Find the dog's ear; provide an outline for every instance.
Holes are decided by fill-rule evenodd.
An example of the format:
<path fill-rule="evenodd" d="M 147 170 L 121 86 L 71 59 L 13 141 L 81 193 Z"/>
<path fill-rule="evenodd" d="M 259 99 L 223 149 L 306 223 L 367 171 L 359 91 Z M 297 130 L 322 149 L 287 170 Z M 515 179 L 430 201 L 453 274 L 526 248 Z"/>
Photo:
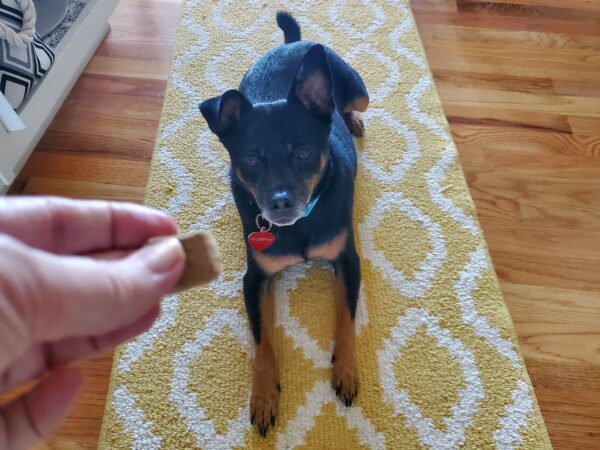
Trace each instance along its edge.
<path fill-rule="evenodd" d="M 221 96 L 206 100 L 199 105 L 199 109 L 206 120 L 211 130 L 219 136 L 225 135 L 242 117 L 244 113 L 252 108 L 251 104 L 239 90 L 229 90 Z"/>
<path fill-rule="evenodd" d="M 333 96 L 333 83 L 330 69 L 324 47 L 320 44 L 316 44 L 308 50 L 301 62 L 293 82 L 291 90 L 288 96 L 288 101 L 298 101 L 306 108 L 312 112 L 325 118 L 329 118 L 335 109 L 335 104 Z"/>

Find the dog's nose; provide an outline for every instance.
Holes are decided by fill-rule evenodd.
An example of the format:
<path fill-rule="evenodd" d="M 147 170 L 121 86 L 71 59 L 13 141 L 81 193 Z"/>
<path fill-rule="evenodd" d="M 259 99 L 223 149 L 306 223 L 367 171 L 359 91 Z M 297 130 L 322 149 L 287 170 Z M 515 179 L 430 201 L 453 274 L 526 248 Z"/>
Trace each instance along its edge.
<path fill-rule="evenodd" d="M 276 191 L 271 200 L 271 210 L 280 212 L 291 208 L 292 204 L 289 194 L 285 191 Z"/>

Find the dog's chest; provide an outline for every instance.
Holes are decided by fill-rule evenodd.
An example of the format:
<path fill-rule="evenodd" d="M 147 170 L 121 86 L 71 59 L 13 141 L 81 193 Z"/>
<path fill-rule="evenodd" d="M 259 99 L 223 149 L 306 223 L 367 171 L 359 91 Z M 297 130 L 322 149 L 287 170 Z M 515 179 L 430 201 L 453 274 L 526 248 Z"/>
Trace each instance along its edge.
<path fill-rule="evenodd" d="M 265 273 L 272 274 L 276 273 L 286 268 L 303 262 L 309 259 L 321 258 L 328 261 L 334 261 L 345 249 L 348 237 L 348 231 L 344 230 L 333 238 L 324 242 L 307 246 L 304 250 L 304 255 L 299 253 L 291 253 L 273 254 L 254 251 L 254 258 L 258 264 Z"/>

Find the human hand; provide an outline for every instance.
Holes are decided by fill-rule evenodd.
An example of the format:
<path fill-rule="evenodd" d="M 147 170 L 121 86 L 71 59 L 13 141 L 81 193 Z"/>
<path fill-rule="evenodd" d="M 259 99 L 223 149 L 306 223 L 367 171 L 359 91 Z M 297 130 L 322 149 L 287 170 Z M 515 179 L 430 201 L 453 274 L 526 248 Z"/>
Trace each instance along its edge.
<path fill-rule="evenodd" d="M 82 384 L 82 377 L 76 370 L 65 367 L 68 363 L 99 352 L 132 338 L 148 328 L 158 316 L 160 298 L 171 291 L 183 271 L 185 256 L 177 238 L 166 239 L 136 251 L 151 237 L 176 234 L 176 227 L 172 219 L 161 213 L 135 205 L 94 201 L 77 201 L 53 198 L 0 197 L 0 393 L 38 377 L 44 376 L 33 390 L 8 404 L 0 406 L 0 449 L 23 449 L 49 435 L 66 415 Z M 102 260 L 92 256 L 104 252 Z"/>

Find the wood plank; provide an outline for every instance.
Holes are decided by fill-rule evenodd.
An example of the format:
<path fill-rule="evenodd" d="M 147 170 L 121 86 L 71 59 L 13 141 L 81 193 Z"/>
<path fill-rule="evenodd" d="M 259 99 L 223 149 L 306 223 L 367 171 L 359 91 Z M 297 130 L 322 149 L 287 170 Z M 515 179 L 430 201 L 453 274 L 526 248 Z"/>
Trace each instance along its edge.
<path fill-rule="evenodd" d="M 475 48 L 500 49 L 506 49 L 507 46 L 520 48 L 541 49 L 554 48 L 590 50 L 600 50 L 600 46 L 597 37 L 593 36 L 523 30 L 522 31 L 482 28 L 471 26 L 450 25 L 442 24 L 432 24 L 422 29 L 421 36 L 425 45 L 442 42 L 459 42 L 461 46 L 467 46 Z"/>
<path fill-rule="evenodd" d="M 37 151 L 32 155 L 19 177 L 26 179 L 37 176 L 44 176 L 48 178 L 55 178 L 74 181 L 83 180 L 92 182 L 146 187 L 149 168 L 148 162 L 140 161 L 119 159 L 94 155 L 84 155 L 78 152 L 51 152 Z"/>
<path fill-rule="evenodd" d="M 556 154 L 551 155 L 545 154 L 528 154 L 520 149 L 504 150 L 489 149 L 484 147 L 464 145 L 465 150 L 461 152 L 461 158 L 466 161 L 462 164 L 471 172 L 502 171 L 509 175 L 516 174 L 533 177 L 540 177 L 544 179 L 563 179 L 566 183 L 575 180 L 582 182 L 593 182 L 588 188 L 593 189 L 600 176 L 600 168 L 597 164 L 593 164 L 594 160 L 587 156 L 576 156 Z"/>
<path fill-rule="evenodd" d="M 40 141 L 39 148 L 45 151 L 76 151 L 82 153 L 97 153 L 114 154 L 124 159 L 131 159 L 148 161 L 153 147 L 155 132 L 158 122 L 155 117 L 148 117 L 145 121 L 140 117 L 128 117 L 125 111 L 122 118 L 115 117 L 113 113 L 103 113 L 100 109 L 97 113 L 80 111 L 77 107 L 72 110 L 61 112 Z M 102 128 L 98 127 L 96 120 L 102 120 Z M 156 103 L 161 103 L 159 98 Z M 115 105 L 120 102 L 115 101 Z"/>
<path fill-rule="evenodd" d="M 507 1 L 464 0 L 457 0 L 457 7 L 458 11 L 466 12 L 465 11 L 482 13 L 499 16 L 513 16 L 540 17 L 538 16 L 550 17 L 562 20 L 566 19 L 571 20 L 575 19 L 580 20 L 594 20 L 600 18 L 600 11 L 596 8 L 589 8 L 585 9 L 574 7 L 572 8 L 570 2 L 554 3 L 542 4 L 530 4 Z"/>
<path fill-rule="evenodd" d="M 449 102 L 444 102 L 444 111 L 452 128 L 462 125 L 486 125 L 509 126 L 517 129 L 522 128 L 527 128 L 571 133 L 571 123 L 568 116 L 559 114 L 534 112 L 530 111 L 519 111 L 511 109 L 498 108 L 484 104 L 478 104 L 466 106 Z"/>
<path fill-rule="evenodd" d="M 157 61 L 141 59 L 126 59 L 121 57 L 103 56 L 95 56 L 90 62 L 86 70 L 86 73 L 100 75 L 116 75 L 122 77 L 130 77 L 163 80 L 167 79 L 170 65 L 170 61 Z"/>
<path fill-rule="evenodd" d="M 465 167 L 467 179 L 470 184 L 471 193 L 476 203 L 479 216 L 485 231 L 489 225 L 490 230 L 487 235 L 505 230 L 499 237 L 503 237 L 510 232 L 510 227 L 522 225 L 529 227 L 539 227 L 558 231 L 562 230 L 579 231 L 580 233 L 599 233 L 600 208 L 597 203 L 597 182 L 577 182 L 570 179 L 562 179 L 558 177 L 534 177 L 521 173 L 509 173 L 504 169 L 496 170 L 488 169 L 484 172 L 478 169 L 473 170 L 469 167 Z M 582 269 L 589 272 L 587 278 L 597 278 L 592 267 Z M 517 247 L 510 247 L 519 254 L 529 249 L 524 246 L 519 253 Z M 578 245 L 586 245 L 586 238 L 584 234 Z M 497 246 L 503 245 L 501 240 Z M 578 205 L 575 209 L 572 204 Z M 526 234 L 532 233 L 530 229 Z"/>
<path fill-rule="evenodd" d="M 427 26 L 437 24 L 461 26 L 516 31 L 525 31 L 567 34 L 573 36 L 600 36 L 600 27 L 598 27 L 598 20 L 594 18 L 580 17 L 573 19 L 567 16 L 559 18 L 537 14 L 533 15 L 508 15 L 488 14 L 484 12 L 460 11 L 456 13 L 445 13 L 417 10 L 414 15 L 418 26 Z M 429 62 L 436 61 L 432 57 Z"/>
<path fill-rule="evenodd" d="M 127 201 L 141 204 L 144 200 L 145 189 L 140 186 L 117 185 L 104 183 L 97 183 L 75 180 L 77 181 L 71 181 L 58 178 L 36 177 L 31 177 L 26 184 L 22 192 L 25 195 L 55 195 L 73 198 L 88 199 L 96 199 L 100 198 L 115 201 Z"/>
<path fill-rule="evenodd" d="M 547 95 L 554 95 L 557 93 L 552 79 L 540 77 L 518 77 L 507 75 L 492 74 L 470 73 L 454 70 L 437 70 L 435 74 L 436 89 L 442 86 L 450 88 L 455 87 L 485 89 L 495 91 L 520 92 L 523 93 Z"/>
<path fill-rule="evenodd" d="M 410 5 L 413 11 L 444 11 L 457 12 L 457 7 L 456 0 L 410 0 Z"/>
<path fill-rule="evenodd" d="M 600 262 L 583 258 L 568 258 L 539 256 L 527 253 L 529 249 L 527 245 L 511 246 L 509 239 L 491 235 L 496 229 L 489 227 L 490 233 L 486 236 L 492 236 L 488 242 L 497 273 L 502 280 L 514 283 L 528 283 L 558 288 L 590 290 L 600 290 L 600 282 L 596 275 L 600 270 Z M 563 345 L 560 349 L 556 348 L 557 353 L 564 351 L 564 345 L 579 349 L 580 343 L 576 335 L 574 337 L 564 337 L 570 343 Z M 520 249 L 518 254 L 516 246 Z"/>
<path fill-rule="evenodd" d="M 565 96 L 578 96 L 587 97 L 600 98 L 600 81 L 592 82 L 588 82 L 557 80 L 553 80 L 552 82 L 554 90 L 558 95 Z"/>
<path fill-rule="evenodd" d="M 574 362 L 567 362 L 539 361 L 535 359 L 527 359 L 526 365 L 536 391 L 554 449 L 597 450 L 600 439 L 600 371 L 597 365 Z"/>
<path fill-rule="evenodd" d="M 72 92 L 73 98 L 76 95 L 84 95 L 87 93 L 109 95 L 116 94 L 150 98 L 157 98 L 162 100 L 166 86 L 166 80 L 157 80 L 142 78 L 99 75 L 84 73 L 77 82 Z"/>
<path fill-rule="evenodd" d="M 584 327 L 594 334 L 599 331 L 600 311 L 597 306 L 600 301 L 600 292 L 581 290 L 573 290 L 530 285 L 501 282 L 501 287 L 506 301 L 510 309 L 512 318 L 515 323 L 522 324 L 517 330 L 520 336 L 524 337 L 534 333 L 527 327 L 532 326 L 531 330 L 538 330 L 538 324 L 557 325 L 569 327 L 573 330 Z M 525 342 L 522 346 L 524 353 L 527 357 L 549 358 L 558 360 L 569 359 L 568 355 L 547 352 L 530 342 Z M 594 364 L 600 364 L 600 354 L 596 352 L 585 353 L 579 362 Z M 600 350 L 600 340 L 596 340 L 595 343 Z"/>
<path fill-rule="evenodd" d="M 580 10 L 592 12 L 596 12 L 600 11 L 600 0 L 568 0 L 568 3 L 564 0 L 458 0 L 459 4 L 465 5 L 469 3 L 474 4 L 495 4 L 503 6 L 517 6 L 521 5 L 528 6 L 539 6 L 564 9 Z"/>
<path fill-rule="evenodd" d="M 600 135 L 600 119 L 595 117 L 586 117 L 568 116 L 567 120 L 573 132 L 583 135 Z"/>
<path fill-rule="evenodd" d="M 585 97 L 558 96 L 543 94 L 533 94 L 518 92 L 495 91 L 486 89 L 453 86 L 441 82 L 437 87 L 439 94 L 448 103 L 468 107 L 472 105 L 481 103 L 501 109 L 508 109 L 518 111 L 529 111 L 554 114 L 565 114 L 576 117 L 581 116 L 587 117 L 600 118 L 600 99 Z"/>
<path fill-rule="evenodd" d="M 550 229 L 543 226 L 534 226 L 527 224 L 522 224 L 511 226 L 497 225 L 490 219 L 486 224 L 489 230 L 495 233 L 490 239 L 490 244 L 507 252 L 514 251 L 517 246 L 524 246 L 527 254 L 550 260 L 560 260 L 572 259 L 574 264 L 576 260 L 595 265 L 600 264 L 600 254 L 597 250 L 600 246 L 600 226 L 593 230 L 575 230 L 554 226 Z M 579 276 L 584 277 L 583 272 L 588 272 L 588 279 L 599 281 L 594 273 L 594 269 L 583 266 Z M 596 300 L 600 301 L 600 291 Z M 557 266 L 562 266 L 559 262 Z"/>
<path fill-rule="evenodd" d="M 472 149 L 476 152 L 480 149 L 506 153 L 507 152 L 531 155 L 567 155 L 575 157 L 580 156 L 595 156 L 600 155 L 600 139 L 596 136 L 579 135 L 561 131 L 515 127 L 504 124 L 490 123 L 474 123 L 467 121 L 461 123 L 459 117 L 452 124 L 451 130 L 456 143 L 464 146 L 466 150 Z"/>
<path fill-rule="evenodd" d="M 599 293 L 580 290 L 570 290 L 502 282 L 501 286 L 516 326 L 526 363 L 555 448 L 592 449 L 600 437 L 600 342 L 598 338 L 600 318 L 598 303 Z M 565 352 L 564 345 L 577 340 L 581 345 L 575 349 L 571 346 Z"/>
<path fill-rule="evenodd" d="M 538 52 L 532 49 L 511 49 L 510 53 L 500 49 L 490 49 L 482 51 L 476 48 L 462 47 L 453 47 L 446 44 L 441 45 L 431 44 L 426 47 L 431 68 L 435 71 L 442 70 L 459 70 L 467 73 L 472 72 L 488 75 L 516 76 L 535 78 L 544 73 L 544 77 L 572 81 L 596 82 L 600 67 L 599 59 L 590 57 L 585 51 L 556 49 Z M 573 52 L 582 52 L 578 54 Z"/>
<path fill-rule="evenodd" d="M 164 13 L 160 8 L 179 8 L 180 0 L 159 0 L 155 2 L 130 2 L 111 18 L 111 28 L 109 38 L 102 43 L 96 52 L 97 56 L 104 56 L 116 58 L 169 61 L 172 54 L 174 43 L 174 32 L 178 23 L 178 15 Z"/>

